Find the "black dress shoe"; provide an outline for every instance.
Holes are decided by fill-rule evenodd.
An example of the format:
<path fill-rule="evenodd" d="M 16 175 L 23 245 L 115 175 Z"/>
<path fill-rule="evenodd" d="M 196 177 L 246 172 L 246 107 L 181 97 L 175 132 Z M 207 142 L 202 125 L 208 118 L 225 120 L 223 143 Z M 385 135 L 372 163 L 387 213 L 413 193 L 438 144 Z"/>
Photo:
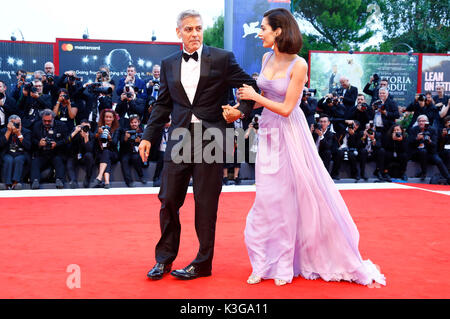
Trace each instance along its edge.
<path fill-rule="evenodd" d="M 191 265 L 179 270 L 175 270 L 171 272 L 171 275 L 179 279 L 186 280 L 196 279 L 196 278 L 200 277 L 204 277 L 211 276 L 211 271 L 202 271 L 197 267 L 193 265 Z"/>
<path fill-rule="evenodd" d="M 154 267 L 148 272 L 147 277 L 153 280 L 158 280 L 162 278 L 164 274 L 169 273 L 171 269 L 172 265 L 173 264 L 168 264 L 156 263 Z"/>

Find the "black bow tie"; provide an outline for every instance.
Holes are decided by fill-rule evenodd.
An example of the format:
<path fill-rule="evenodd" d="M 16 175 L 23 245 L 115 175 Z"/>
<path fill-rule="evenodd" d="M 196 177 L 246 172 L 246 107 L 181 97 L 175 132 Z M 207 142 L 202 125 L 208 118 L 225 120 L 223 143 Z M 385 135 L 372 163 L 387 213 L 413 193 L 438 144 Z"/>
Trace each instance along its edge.
<path fill-rule="evenodd" d="M 189 54 L 185 52 L 183 52 L 183 57 L 186 62 L 188 62 L 190 58 L 192 58 L 196 61 L 198 61 L 198 54 L 196 50 L 192 55 Z"/>

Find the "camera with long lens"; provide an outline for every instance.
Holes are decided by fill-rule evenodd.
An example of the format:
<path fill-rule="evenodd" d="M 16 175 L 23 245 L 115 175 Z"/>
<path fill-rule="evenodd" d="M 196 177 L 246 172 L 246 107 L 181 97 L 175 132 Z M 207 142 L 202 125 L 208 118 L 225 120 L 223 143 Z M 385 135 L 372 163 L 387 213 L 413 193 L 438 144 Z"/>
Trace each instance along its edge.
<path fill-rule="evenodd" d="M 81 78 L 77 77 L 73 75 L 68 75 L 70 76 L 67 76 L 68 81 L 73 82 L 77 81 L 81 81 Z"/>
<path fill-rule="evenodd" d="M 36 93 L 38 91 L 36 87 L 34 86 L 32 82 L 25 84 L 23 89 L 26 91 L 33 93 Z"/>
<path fill-rule="evenodd" d="M 372 83 L 376 88 L 379 84 L 380 79 L 379 75 L 375 73 L 375 74 L 372 75 L 373 79 Z"/>
<path fill-rule="evenodd" d="M 90 128 L 88 125 L 84 125 L 81 127 L 82 131 L 87 132 L 85 133 L 89 132 Z"/>
<path fill-rule="evenodd" d="M 373 135 L 374 133 L 374 129 L 373 131 L 374 125 L 373 121 L 369 121 L 369 129 L 368 127 L 367 132 L 369 135 Z"/>
<path fill-rule="evenodd" d="M 103 131 L 101 135 L 100 136 L 100 141 L 103 143 L 107 143 L 108 141 L 108 137 L 110 134 L 110 129 L 112 129 L 108 126 L 106 125 L 101 127 Z"/>
<path fill-rule="evenodd" d="M 65 95 L 62 95 L 62 98 L 67 101 L 68 100 L 70 99 L 68 95 L 67 94 L 63 94 Z"/>
<path fill-rule="evenodd" d="M 316 131 L 314 130 L 319 129 L 320 130 L 321 129 L 321 125 L 319 123 L 315 122 L 313 125 L 313 130 Z"/>
<path fill-rule="evenodd" d="M 385 106 L 382 100 L 378 100 L 374 102 L 373 105 L 373 109 L 376 110 L 378 109 L 383 110 L 385 109 Z"/>
<path fill-rule="evenodd" d="M 47 82 L 52 83 L 50 82 L 54 82 L 54 75 L 50 73 L 47 73 L 46 76 Z"/>
<path fill-rule="evenodd" d="M 133 85 L 126 85 L 125 88 L 125 93 L 127 98 L 132 98 L 133 96 L 133 92 L 131 91 L 131 87 L 135 93 L 136 91 L 137 93 L 137 88 L 132 86 Z"/>
<path fill-rule="evenodd" d="M 351 123 L 347 125 L 348 129 L 350 129 L 354 130 L 354 123 Z"/>
<path fill-rule="evenodd" d="M 19 129 L 20 127 L 20 123 L 16 122 L 13 123 L 13 124 L 16 129 Z"/>
<path fill-rule="evenodd" d="M 366 103 L 361 103 L 361 109 L 362 111 L 366 111 L 368 107 L 368 104 Z"/>
<path fill-rule="evenodd" d="M 155 91 L 159 91 L 160 87 L 160 81 L 156 79 L 154 79 L 153 81 L 152 79 L 153 85 L 153 90 Z"/>
<path fill-rule="evenodd" d="M 401 132 L 397 132 L 396 131 L 395 136 L 398 138 L 402 137 L 402 133 Z"/>
<path fill-rule="evenodd" d="M 102 78 L 106 78 L 108 75 L 109 74 L 105 71 L 99 71 L 99 73 Z"/>
<path fill-rule="evenodd" d="M 54 142 L 54 139 L 50 137 L 48 137 L 48 136 L 44 138 L 45 142 L 45 144 L 43 148 L 45 150 L 51 150 L 52 148 L 52 142 Z"/>
<path fill-rule="evenodd" d="M 141 132 L 136 131 L 138 130 L 129 130 L 125 131 L 129 134 L 130 134 L 130 140 L 134 141 L 135 140 L 139 137 L 142 137 L 143 133 Z"/>
<path fill-rule="evenodd" d="M 90 85 L 89 84 L 88 91 L 91 93 L 96 94 L 100 94 L 111 95 L 112 93 L 112 88 L 110 87 L 104 87 L 102 83 L 100 82 L 95 82 Z"/>

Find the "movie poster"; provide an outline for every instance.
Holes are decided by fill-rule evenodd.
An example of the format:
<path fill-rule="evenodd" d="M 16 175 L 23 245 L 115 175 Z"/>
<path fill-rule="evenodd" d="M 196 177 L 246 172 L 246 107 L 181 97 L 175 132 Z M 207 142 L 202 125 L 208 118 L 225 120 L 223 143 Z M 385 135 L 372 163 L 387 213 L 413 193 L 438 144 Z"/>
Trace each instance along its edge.
<path fill-rule="evenodd" d="M 372 74 L 378 74 L 380 79 L 387 78 L 389 82 L 389 91 L 399 105 L 404 106 L 408 105 L 414 98 L 417 91 L 418 55 L 394 54 L 374 54 L 339 52 L 329 52 L 311 51 L 309 64 L 310 70 L 310 88 L 317 90 L 316 98 L 320 98 L 334 89 L 340 87 L 339 80 L 341 76 L 346 76 L 349 80 L 350 84 L 358 88 L 358 93 L 362 93 L 365 86 L 369 81 Z M 366 95 L 366 100 L 370 101 L 370 97 Z M 374 89 L 373 84 L 369 89 Z"/>
<path fill-rule="evenodd" d="M 450 95 L 450 55 L 429 55 L 423 54 L 422 59 L 422 83 L 421 92 L 431 91 L 433 95 L 437 94 L 436 91 L 436 87 L 441 84 L 444 87 L 445 95 Z"/>

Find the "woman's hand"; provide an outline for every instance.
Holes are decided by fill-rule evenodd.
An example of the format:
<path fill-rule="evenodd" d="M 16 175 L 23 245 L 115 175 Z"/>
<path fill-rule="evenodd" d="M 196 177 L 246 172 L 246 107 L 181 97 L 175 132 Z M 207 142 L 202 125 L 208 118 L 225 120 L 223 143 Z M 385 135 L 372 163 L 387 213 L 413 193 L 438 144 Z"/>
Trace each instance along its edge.
<path fill-rule="evenodd" d="M 255 100 L 258 94 L 254 89 L 253 87 L 246 84 L 243 84 L 243 87 L 239 88 L 239 95 L 241 99 L 246 100 Z"/>

